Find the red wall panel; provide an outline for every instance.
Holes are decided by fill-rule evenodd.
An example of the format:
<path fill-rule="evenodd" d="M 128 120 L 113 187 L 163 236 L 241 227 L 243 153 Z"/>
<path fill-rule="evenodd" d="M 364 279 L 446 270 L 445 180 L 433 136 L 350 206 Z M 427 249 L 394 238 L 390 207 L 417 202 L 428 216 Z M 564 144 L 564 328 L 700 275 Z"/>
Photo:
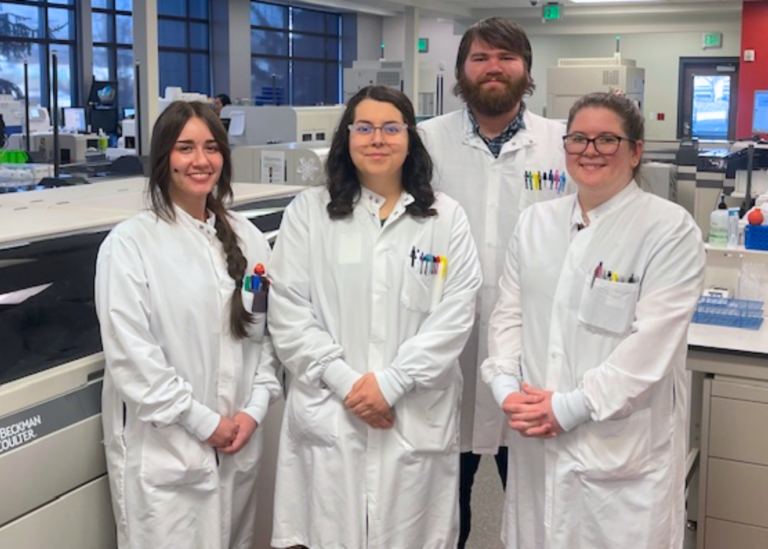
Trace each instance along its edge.
<path fill-rule="evenodd" d="M 741 59 L 739 73 L 739 83 L 737 117 L 737 138 L 750 136 L 751 132 L 754 94 L 754 90 L 768 90 L 768 1 L 747 1 L 743 2 L 741 37 Z M 744 50 L 755 50 L 755 61 L 751 62 L 744 61 Z"/>

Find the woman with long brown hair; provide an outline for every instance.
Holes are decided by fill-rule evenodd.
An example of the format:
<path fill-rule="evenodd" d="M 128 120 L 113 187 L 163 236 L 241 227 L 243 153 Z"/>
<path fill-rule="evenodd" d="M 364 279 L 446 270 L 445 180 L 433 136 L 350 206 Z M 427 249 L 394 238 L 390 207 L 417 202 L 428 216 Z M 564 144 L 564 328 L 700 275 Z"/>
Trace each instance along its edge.
<path fill-rule="evenodd" d="M 269 263 L 269 247 L 263 235 L 245 218 L 226 209 L 232 197 L 231 180 L 232 166 L 226 132 L 212 109 L 203 103 L 173 102 L 158 119 L 153 130 L 149 187 L 150 209 L 115 227 L 99 250 L 96 280 L 96 297 L 106 363 L 103 394 L 103 419 L 108 469 L 120 549 L 251 549 L 255 518 L 255 480 L 262 445 L 257 428 L 280 389 L 275 373 L 276 362 L 265 328 L 265 310 L 258 278 L 246 277 Z"/>

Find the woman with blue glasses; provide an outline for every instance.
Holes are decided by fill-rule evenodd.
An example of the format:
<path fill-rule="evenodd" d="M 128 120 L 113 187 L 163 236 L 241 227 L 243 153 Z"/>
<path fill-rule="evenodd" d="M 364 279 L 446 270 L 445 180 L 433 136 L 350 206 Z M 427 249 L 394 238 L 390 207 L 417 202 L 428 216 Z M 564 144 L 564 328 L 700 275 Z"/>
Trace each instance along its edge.
<path fill-rule="evenodd" d="M 415 128 L 414 110 L 404 93 L 385 87 L 368 87 L 351 99 L 335 134 L 327 162 L 327 186 L 302 192 L 286 210 L 271 264 L 273 280 L 269 310 L 269 327 L 278 356 L 292 375 L 280 441 L 272 546 L 277 547 L 439 549 L 456 546 L 458 533 L 458 418 L 462 379 L 457 360 L 473 326 L 475 296 L 482 278 L 466 215 L 455 201 L 431 189 L 432 163 Z"/>

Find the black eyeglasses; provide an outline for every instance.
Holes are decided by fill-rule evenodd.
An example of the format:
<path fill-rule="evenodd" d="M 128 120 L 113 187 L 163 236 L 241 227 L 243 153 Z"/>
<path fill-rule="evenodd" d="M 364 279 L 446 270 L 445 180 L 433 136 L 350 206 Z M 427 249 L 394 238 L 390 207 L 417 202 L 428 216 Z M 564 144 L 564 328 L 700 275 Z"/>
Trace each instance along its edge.
<path fill-rule="evenodd" d="M 591 142 L 598 154 L 605 155 L 611 155 L 616 154 L 622 141 L 634 143 L 635 140 L 625 137 L 608 134 L 600 135 L 594 138 L 589 138 L 582 134 L 578 133 L 574 133 L 563 136 L 563 141 L 566 152 L 570 154 L 583 154 L 586 150 Z"/>

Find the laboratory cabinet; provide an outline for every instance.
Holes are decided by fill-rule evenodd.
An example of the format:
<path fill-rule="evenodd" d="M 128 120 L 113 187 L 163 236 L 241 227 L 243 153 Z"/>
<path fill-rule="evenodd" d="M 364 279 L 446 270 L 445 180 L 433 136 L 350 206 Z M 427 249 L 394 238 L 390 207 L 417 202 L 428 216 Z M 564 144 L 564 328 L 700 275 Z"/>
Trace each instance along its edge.
<path fill-rule="evenodd" d="M 694 392 L 692 401 L 701 405 L 692 407 L 692 446 L 698 445 L 700 456 L 698 472 L 698 521 L 697 549 L 765 549 L 768 545 L 768 354 L 706 349 L 689 349 L 688 369 L 692 371 Z"/>

